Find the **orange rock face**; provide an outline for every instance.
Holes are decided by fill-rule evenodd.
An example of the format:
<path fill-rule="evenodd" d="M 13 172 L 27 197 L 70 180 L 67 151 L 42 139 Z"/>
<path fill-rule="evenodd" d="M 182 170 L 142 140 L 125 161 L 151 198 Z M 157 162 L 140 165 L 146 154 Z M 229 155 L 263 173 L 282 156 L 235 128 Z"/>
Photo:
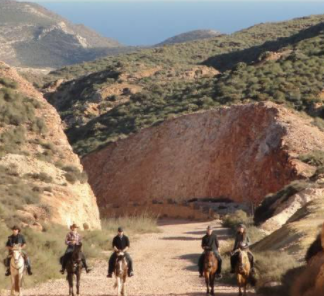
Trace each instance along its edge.
<path fill-rule="evenodd" d="M 298 155 L 321 148 L 324 142 L 324 135 L 305 118 L 301 118 L 295 113 L 272 103 L 260 103 L 258 104 L 240 105 L 183 116 L 166 122 L 158 126 L 149 128 L 118 142 L 110 144 L 101 150 L 87 155 L 82 161 L 89 176 L 89 181 L 98 199 L 99 206 L 103 208 L 108 204 L 121 205 L 127 202 L 150 203 L 154 200 L 163 201 L 170 199 L 180 202 L 195 198 L 208 198 L 227 197 L 239 202 L 250 201 L 257 203 L 263 199 L 266 194 L 277 191 L 292 180 L 301 178 L 306 168 L 296 159 Z"/>

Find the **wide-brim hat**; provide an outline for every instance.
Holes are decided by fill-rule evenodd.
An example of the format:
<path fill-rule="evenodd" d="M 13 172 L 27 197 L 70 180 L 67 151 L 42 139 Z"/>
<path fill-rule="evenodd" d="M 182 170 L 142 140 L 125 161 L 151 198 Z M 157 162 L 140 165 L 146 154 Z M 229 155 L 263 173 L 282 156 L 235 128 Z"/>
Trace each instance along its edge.
<path fill-rule="evenodd" d="M 212 230 L 212 227 L 210 225 L 207 227 L 207 231 L 210 230 Z"/>
<path fill-rule="evenodd" d="M 246 226 L 242 223 L 241 222 L 238 226 L 238 228 L 241 228 L 246 229 Z"/>
<path fill-rule="evenodd" d="M 71 229 L 79 228 L 75 223 L 71 225 L 70 228 Z"/>
<path fill-rule="evenodd" d="M 21 231 L 20 227 L 19 227 L 16 225 L 15 225 L 10 229 L 14 230 L 18 230 L 20 232 Z"/>
<path fill-rule="evenodd" d="M 118 232 L 121 232 L 119 233 L 124 232 L 123 228 L 122 227 L 118 227 Z"/>

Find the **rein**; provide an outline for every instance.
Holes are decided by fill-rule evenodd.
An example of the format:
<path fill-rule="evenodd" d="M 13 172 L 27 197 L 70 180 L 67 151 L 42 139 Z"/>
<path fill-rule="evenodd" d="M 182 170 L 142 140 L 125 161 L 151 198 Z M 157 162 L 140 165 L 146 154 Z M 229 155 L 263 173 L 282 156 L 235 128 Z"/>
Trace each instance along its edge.
<path fill-rule="evenodd" d="M 10 267 L 11 267 L 16 270 L 19 270 L 24 267 L 24 264 L 19 267 L 16 267 L 16 266 L 12 264 L 12 263 L 11 261 Z M 22 256 L 20 252 L 18 259 L 16 261 L 14 258 L 15 263 L 17 261 L 18 263 L 21 257 L 22 259 Z M 12 259 L 11 260 L 12 262 Z"/>

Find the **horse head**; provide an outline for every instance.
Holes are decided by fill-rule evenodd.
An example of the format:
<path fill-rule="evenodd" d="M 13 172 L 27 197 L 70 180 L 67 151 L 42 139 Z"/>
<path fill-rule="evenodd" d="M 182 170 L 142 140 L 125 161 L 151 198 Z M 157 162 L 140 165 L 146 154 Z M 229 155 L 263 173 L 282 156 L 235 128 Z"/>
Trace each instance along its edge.
<path fill-rule="evenodd" d="M 243 274 L 248 273 L 247 269 L 248 269 L 249 262 L 249 258 L 248 257 L 247 252 L 241 249 L 239 250 L 238 263 L 238 269 L 239 273 Z"/>
<path fill-rule="evenodd" d="M 124 252 L 119 252 L 117 253 L 116 266 L 116 274 L 117 276 L 121 276 L 126 272 L 127 268 L 127 263 L 126 259 L 125 254 Z"/>
<path fill-rule="evenodd" d="M 12 256 L 16 263 L 17 262 L 18 262 L 21 256 L 22 251 L 21 246 L 20 244 L 15 244 L 14 246 L 13 244 L 12 251 Z"/>
<path fill-rule="evenodd" d="M 215 268 L 217 260 L 214 253 L 211 249 L 206 249 L 205 252 L 205 269 L 212 270 L 214 268 Z"/>
<path fill-rule="evenodd" d="M 75 245 L 74 248 L 73 252 L 72 257 L 73 262 L 75 262 L 79 264 L 80 262 L 81 264 L 82 256 L 82 243 L 78 244 L 80 245 Z"/>

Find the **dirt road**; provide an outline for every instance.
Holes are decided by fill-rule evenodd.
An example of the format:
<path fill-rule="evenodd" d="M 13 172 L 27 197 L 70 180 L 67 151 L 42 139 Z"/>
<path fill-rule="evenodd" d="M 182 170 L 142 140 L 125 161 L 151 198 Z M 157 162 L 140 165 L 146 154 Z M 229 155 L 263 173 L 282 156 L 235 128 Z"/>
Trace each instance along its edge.
<path fill-rule="evenodd" d="M 133 296 L 148 296 L 157 295 L 161 296 L 172 295 L 182 296 L 186 295 L 191 296 L 200 296 L 205 295 L 205 287 L 203 279 L 198 278 L 198 275 L 196 263 L 200 252 L 200 240 L 204 233 L 208 223 L 196 223 L 176 222 L 160 225 L 161 233 L 144 235 L 135 242 L 131 247 L 131 254 L 134 260 L 135 272 L 135 277 L 128 280 L 127 285 L 128 295 Z M 81 295 L 98 295 L 106 296 L 117 295 L 113 287 L 114 279 L 110 279 L 106 278 L 107 270 L 107 263 L 102 261 L 98 261 L 94 263 L 94 271 L 87 275 L 83 274 L 81 291 Z M 56 280 L 25 291 L 23 295 L 37 295 L 41 296 L 54 295 L 67 295 L 68 289 L 67 284 L 65 280 Z M 236 296 L 238 293 L 237 287 L 225 286 L 217 284 L 216 294 L 220 296 Z M 221 228 L 219 221 L 209 223 L 216 228 L 216 231 L 221 241 L 227 236 L 227 230 Z M 248 295 L 255 295 L 251 291 Z"/>

